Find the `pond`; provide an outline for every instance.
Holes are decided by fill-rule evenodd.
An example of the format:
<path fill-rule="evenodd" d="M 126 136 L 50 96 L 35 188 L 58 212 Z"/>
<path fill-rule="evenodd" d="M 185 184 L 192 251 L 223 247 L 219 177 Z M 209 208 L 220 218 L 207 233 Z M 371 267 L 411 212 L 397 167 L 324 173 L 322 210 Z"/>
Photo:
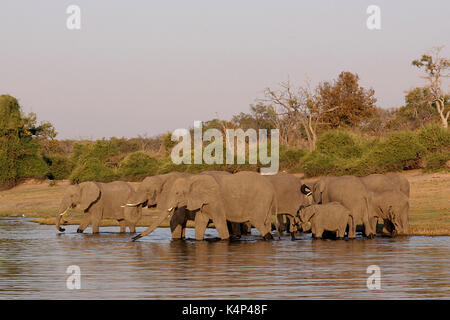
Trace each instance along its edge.
<path fill-rule="evenodd" d="M 103 227 L 100 234 L 92 235 L 89 227 L 84 234 L 76 234 L 77 226 L 67 226 L 65 233 L 59 235 L 54 226 L 39 225 L 26 218 L 1 218 L 0 223 L 0 299 L 346 299 L 450 299 L 450 237 L 434 237 L 414 236 L 394 239 L 382 237 L 367 240 L 359 236 L 354 240 L 312 240 L 309 234 L 297 236 L 298 240 L 292 242 L 288 236 L 272 241 L 264 241 L 259 238 L 256 231 L 239 241 L 194 241 L 194 229 L 187 229 L 187 240 L 171 241 L 169 228 L 158 228 L 150 235 L 137 242 L 130 242 L 131 234 L 118 234 L 119 227 Z M 367 268 L 372 265 L 379 266 L 381 289 L 369 290 L 366 282 L 373 273 L 367 273 Z M 81 289 L 68 289 L 67 280 L 71 276 L 67 271 L 68 267 L 74 265 L 80 268 Z M 207 229 L 206 237 L 212 239 L 218 236 L 215 229 Z M 138 233 L 146 229 L 138 228 Z"/>

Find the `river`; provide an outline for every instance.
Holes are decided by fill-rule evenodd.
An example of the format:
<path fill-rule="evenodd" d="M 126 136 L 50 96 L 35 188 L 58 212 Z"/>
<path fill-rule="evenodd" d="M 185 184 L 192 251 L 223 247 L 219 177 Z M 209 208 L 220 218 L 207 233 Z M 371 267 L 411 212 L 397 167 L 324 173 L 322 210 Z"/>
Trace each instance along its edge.
<path fill-rule="evenodd" d="M 131 234 L 118 234 L 119 227 L 103 227 L 100 234 L 92 235 L 89 227 L 84 234 L 76 234 L 76 226 L 67 226 L 65 233 L 59 235 L 54 226 L 39 225 L 26 218 L 1 218 L 0 223 L 0 299 L 347 299 L 450 299 L 450 237 L 436 237 L 414 236 L 394 239 L 382 237 L 369 240 L 359 237 L 354 240 L 312 240 L 309 234 L 298 236 L 296 241 L 291 241 L 289 235 L 273 241 L 263 241 L 256 234 L 233 242 L 212 240 L 217 236 L 216 229 L 207 229 L 206 236 L 210 241 L 194 241 L 194 229 L 186 229 L 187 240 L 171 241 L 169 228 L 158 228 L 150 235 L 135 242 L 130 242 Z M 67 272 L 68 266 L 79 266 L 81 289 L 68 289 L 67 280 L 72 275 Z M 379 266 L 380 289 L 368 290 L 367 280 L 373 273 L 367 273 L 367 268 L 372 265 Z M 146 228 L 138 228 L 139 233 Z"/>

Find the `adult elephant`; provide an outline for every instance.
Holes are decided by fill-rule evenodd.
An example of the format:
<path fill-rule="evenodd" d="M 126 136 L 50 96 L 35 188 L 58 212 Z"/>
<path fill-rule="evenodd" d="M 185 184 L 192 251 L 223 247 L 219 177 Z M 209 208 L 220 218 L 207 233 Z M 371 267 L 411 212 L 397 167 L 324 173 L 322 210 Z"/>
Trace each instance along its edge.
<path fill-rule="evenodd" d="M 271 232 L 271 218 L 276 212 L 277 203 L 275 191 L 271 183 L 262 176 L 254 172 L 241 172 L 231 175 L 215 175 L 203 174 L 177 179 L 171 189 L 167 209 L 162 212 L 158 220 L 143 233 L 132 239 L 136 240 L 152 232 L 165 218 L 173 215 L 176 209 L 184 206 L 191 211 L 196 211 L 195 218 L 196 240 L 202 240 L 209 221 L 212 220 L 218 232 L 221 239 L 228 239 L 230 235 L 227 226 L 227 221 L 238 223 L 249 222 L 254 225 L 265 239 L 273 239 Z"/>
<path fill-rule="evenodd" d="M 179 178 L 192 176 L 189 173 L 172 172 L 170 173 L 147 177 L 142 181 L 135 193 L 129 196 L 126 202 L 126 212 L 137 207 L 140 208 L 145 207 L 152 208 L 156 207 L 157 209 L 166 208 L 170 189 L 175 181 Z M 180 239 L 184 237 L 185 227 L 188 220 L 193 219 L 194 215 L 193 212 L 186 211 L 185 207 L 181 207 L 176 209 L 174 217 L 170 222 L 170 226 L 173 239 Z"/>
<path fill-rule="evenodd" d="M 165 210 L 168 206 L 168 201 L 171 189 L 175 181 L 180 178 L 187 178 L 193 176 L 193 174 L 177 172 L 172 172 L 170 173 L 147 177 L 143 181 L 139 186 L 135 194 L 131 195 L 127 201 L 126 207 L 127 207 L 126 211 L 136 207 L 156 207 L 161 212 L 159 216 L 164 216 L 165 220 Z M 185 237 L 185 233 L 187 222 L 196 220 L 196 210 L 189 210 L 184 206 L 176 208 L 170 220 L 170 224 L 172 239 L 182 239 Z M 215 176 L 226 175 L 230 175 L 232 174 L 224 171 L 206 171 L 199 174 Z M 238 233 L 237 229 L 241 226 L 238 224 L 229 224 L 229 231 L 238 238 Z M 203 221 L 198 224 L 202 225 Z"/>
<path fill-rule="evenodd" d="M 277 215 L 278 224 L 280 227 L 278 231 L 281 232 L 286 230 L 292 232 L 289 227 L 292 221 L 297 214 L 298 207 L 310 204 L 305 196 L 301 191 L 302 184 L 300 179 L 291 174 L 285 173 L 278 173 L 274 175 L 263 176 L 270 181 L 274 188 L 276 193 L 278 206 Z M 285 224 L 282 217 L 286 215 L 287 221 Z"/>
<path fill-rule="evenodd" d="M 401 192 L 406 196 L 409 197 L 410 187 L 409 183 L 407 179 L 397 174 L 373 174 L 360 178 L 363 183 L 368 191 L 376 193 L 381 193 L 385 191 L 395 191 L 397 190 Z"/>
<path fill-rule="evenodd" d="M 393 236 L 400 235 L 407 235 L 409 231 L 409 199 L 405 194 L 398 190 L 391 191 L 386 191 L 379 193 L 370 193 L 370 201 L 374 217 L 372 228 L 375 228 L 378 218 L 382 218 L 384 222 L 383 233 Z"/>
<path fill-rule="evenodd" d="M 384 175 L 390 179 L 391 179 L 392 183 L 393 183 L 398 186 L 399 190 L 409 198 L 410 196 L 410 184 L 408 180 L 403 176 L 395 173 L 388 173 Z"/>
<path fill-rule="evenodd" d="M 352 176 L 342 176 L 340 177 L 325 177 L 320 179 L 311 186 L 304 184 L 302 185 L 301 190 L 305 195 L 312 195 L 314 203 L 317 204 L 327 203 L 336 201 L 342 204 L 350 211 L 352 218 L 352 223 L 349 227 L 348 238 L 356 238 L 356 227 L 359 223 L 364 225 L 364 233 L 368 238 L 372 238 L 375 234 L 372 230 L 369 215 L 369 195 L 365 187 L 365 186 L 359 178 Z"/>
<path fill-rule="evenodd" d="M 371 193 L 369 208 L 370 212 L 372 228 L 375 232 L 378 218 L 383 218 L 383 233 L 392 235 L 399 234 L 403 234 L 408 233 L 404 230 L 408 229 L 406 216 L 407 218 L 409 207 L 409 203 L 405 205 L 404 201 L 408 202 L 410 187 L 407 179 L 397 174 L 371 174 L 371 175 L 360 178 L 369 193 Z M 402 209 L 396 208 L 395 214 L 380 214 L 380 207 L 383 207 L 386 213 L 387 207 L 381 200 L 386 197 L 386 204 L 396 198 L 401 202 Z M 397 222 L 402 220 L 403 224 Z M 401 214 L 403 217 L 396 216 Z M 396 223 L 394 224 L 394 219 L 395 217 Z M 379 196 L 383 194 L 383 198 Z"/>
<path fill-rule="evenodd" d="M 120 232 L 125 232 L 128 225 L 130 232 L 135 232 L 135 227 L 137 222 L 141 217 L 141 212 L 140 208 L 134 208 L 126 214 L 121 206 L 125 204 L 129 196 L 133 194 L 134 190 L 132 186 L 125 182 L 100 183 L 96 182 L 84 182 L 77 185 L 69 186 L 66 191 L 61 202 L 56 220 L 56 229 L 63 233 L 66 229 L 59 227 L 63 221 L 63 216 L 69 209 L 77 207 L 83 210 L 84 214 L 80 225 L 76 231 L 81 234 L 88 226 L 92 224 L 92 233 L 99 233 L 99 224 L 102 219 L 113 219 L 118 221 L 120 226 Z"/>

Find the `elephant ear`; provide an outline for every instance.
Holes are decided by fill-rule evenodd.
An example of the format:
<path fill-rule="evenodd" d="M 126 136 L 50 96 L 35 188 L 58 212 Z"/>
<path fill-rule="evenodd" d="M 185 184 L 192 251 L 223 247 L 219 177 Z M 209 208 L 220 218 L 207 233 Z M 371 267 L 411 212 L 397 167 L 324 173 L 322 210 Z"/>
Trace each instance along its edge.
<path fill-rule="evenodd" d="M 314 206 L 309 206 L 307 207 L 306 207 L 302 210 L 301 211 L 300 217 L 302 221 L 306 223 L 306 222 L 310 221 L 310 220 L 315 213 L 315 211 Z"/>
<path fill-rule="evenodd" d="M 100 188 L 97 183 L 93 182 L 86 182 L 81 184 L 80 185 L 80 190 L 81 194 L 80 199 L 80 203 L 79 205 L 82 210 L 86 210 L 95 202 L 99 199 L 101 192 Z"/>
<path fill-rule="evenodd" d="M 219 188 L 218 184 L 215 179 L 211 176 L 205 175 L 199 175 L 188 179 L 189 187 L 189 193 L 187 199 L 187 208 L 190 210 L 201 209 L 203 205 L 213 202 L 219 201 Z"/>

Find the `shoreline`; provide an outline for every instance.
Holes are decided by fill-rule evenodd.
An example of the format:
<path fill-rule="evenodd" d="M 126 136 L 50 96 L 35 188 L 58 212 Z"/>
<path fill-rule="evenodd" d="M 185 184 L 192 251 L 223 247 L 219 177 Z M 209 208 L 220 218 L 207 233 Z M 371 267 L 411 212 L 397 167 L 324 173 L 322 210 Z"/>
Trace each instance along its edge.
<path fill-rule="evenodd" d="M 420 170 L 410 170 L 399 173 L 407 178 L 411 186 L 410 209 L 410 235 L 425 236 L 450 236 L 450 183 L 450 172 L 424 173 Z M 66 187 L 70 185 L 69 181 L 61 180 L 51 187 L 49 181 L 28 180 L 12 189 L 0 191 L 0 217 L 21 217 L 32 218 L 31 222 L 49 225 L 54 225 L 59 203 Z M 143 217 L 137 226 L 142 227 L 149 226 L 155 219 L 158 211 L 154 209 L 143 209 Z M 81 220 L 82 211 L 71 209 L 66 217 L 70 225 L 79 224 Z M 118 226 L 117 221 L 103 220 L 99 226 Z M 309 182 L 319 179 L 319 177 L 304 178 L 302 173 L 295 173 L 302 181 Z M 165 220 L 159 227 L 169 227 L 169 221 Z M 193 227 L 195 222 L 189 221 L 186 227 Z M 140 182 L 131 182 L 136 189 Z"/>

